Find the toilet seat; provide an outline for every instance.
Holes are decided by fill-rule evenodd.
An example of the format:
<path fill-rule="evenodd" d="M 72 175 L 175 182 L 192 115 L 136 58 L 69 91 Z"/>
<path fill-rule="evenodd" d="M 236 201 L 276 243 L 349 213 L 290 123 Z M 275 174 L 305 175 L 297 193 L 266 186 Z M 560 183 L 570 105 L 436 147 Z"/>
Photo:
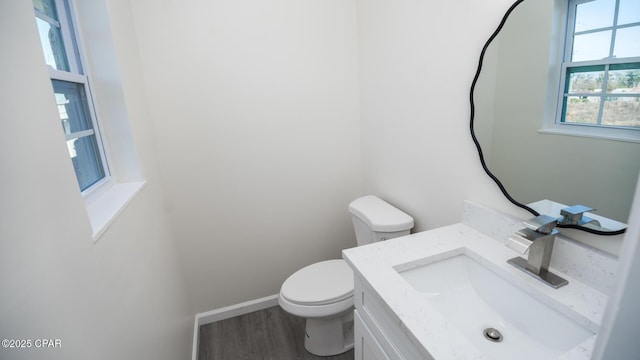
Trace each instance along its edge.
<path fill-rule="evenodd" d="M 343 259 L 336 259 L 319 262 L 305 267 L 297 271 L 288 278 L 283 284 L 281 290 L 281 295 L 291 302 L 303 305 L 323 305 L 337 302 L 347 298 L 353 296 L 354 284 L 353 272 Z"/>
<path fill-rule="evenodd" d="M 352 269 L 341 259 L 323 261 L 310 265 L 299 270 L 290 276 L 283 284 L 281 288 L 279 302 L 281 307 L 292 314 L 303 317 L 321 317 L 337 315 L 353 307 L 354 278 Z"/>

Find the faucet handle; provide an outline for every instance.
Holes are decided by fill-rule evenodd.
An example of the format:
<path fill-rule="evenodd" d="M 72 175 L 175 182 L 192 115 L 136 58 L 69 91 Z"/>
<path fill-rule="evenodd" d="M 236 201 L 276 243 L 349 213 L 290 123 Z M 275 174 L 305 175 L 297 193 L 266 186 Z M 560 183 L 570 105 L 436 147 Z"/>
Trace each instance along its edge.
<path fill-rule="evenodd" d="M 523 221 L 523 223 L 526 227 L 539 233 L 545 234 L 549 234 L 553 232 L 554 228 L 558 225 L 558 219 L 547 215 L 540 215 L 535 218 Z"/>
<path fill-rule="evenodd" d="M 586 217 L 583 220 L 583 213 L 596 210 L 583 205 L 575 205 L 562 209 L 560 213 L 562 215 L 558 219 L 559 224 L 566 225 L 575 225 L 580 224 L 586 220 L 592 221 L 591 219 Z"/>

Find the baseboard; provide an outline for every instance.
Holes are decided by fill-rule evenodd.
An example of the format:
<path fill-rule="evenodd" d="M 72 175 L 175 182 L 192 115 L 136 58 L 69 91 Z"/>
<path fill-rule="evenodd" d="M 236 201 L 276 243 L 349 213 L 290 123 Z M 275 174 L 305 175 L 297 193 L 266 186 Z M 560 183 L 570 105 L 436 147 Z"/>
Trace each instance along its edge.
<path fill-rule="evenodd" d="M 278 294 L 269 296 L 245 302 L 201 313 L 195 314 L 193 341 L 192 360 L 197 360 L 199 328 L 202 325 L 246 314 L 278 305 Z"/>

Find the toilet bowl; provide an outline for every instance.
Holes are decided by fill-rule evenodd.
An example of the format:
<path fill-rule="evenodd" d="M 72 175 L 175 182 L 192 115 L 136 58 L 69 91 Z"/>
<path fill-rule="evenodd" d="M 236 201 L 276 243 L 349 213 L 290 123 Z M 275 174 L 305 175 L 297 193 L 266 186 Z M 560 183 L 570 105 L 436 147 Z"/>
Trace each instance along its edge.
<path fill-rule="evenodd" d="M 351 269 L 343 259 L 332 259 L 309 265 L 297 271 L 286 279 L 281 288 L 278 301 L 282 309 L 294 315 L 306 318 L 305 337 L 305 349 L 314 355 L 325 356 L 337 355 L 353 348 L 353 339 L 354 275 Z M 380 199 L 370 195 L 355 200 L 348 206 L 352 217 L 358 246 L 409 234 L 410 230 L 413 226 L 413 219 L 408 215 Z"/>
<path fill-rule="evenodd" d="M 354 304 L 353 292 L 353 272 L 343 259 L 334 259 L 313 264 L 299 270 L 289 277 L 282 285 L 279 298 L 279 304 L 283 310 L 300 317 L 306 318 L 305 341 L 305 347 L 310 353 L 321 356 L 328 356 L 337 354 L 347 351 L 353 347 L 353 316 L 352 312 Z"/>

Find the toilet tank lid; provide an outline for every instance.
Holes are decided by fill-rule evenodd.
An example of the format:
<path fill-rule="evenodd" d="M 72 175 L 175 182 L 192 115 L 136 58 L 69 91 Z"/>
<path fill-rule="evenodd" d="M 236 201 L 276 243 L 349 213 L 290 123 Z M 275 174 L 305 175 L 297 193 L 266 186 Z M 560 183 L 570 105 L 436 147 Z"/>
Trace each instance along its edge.
<path fill-rule="evenodd" d="M 372 195 L 368 195 L 352 201 L 349 205 L 349 212 L 359 218 L 368 225 L 372 231 L 381 232 L 394 232 L 407 230 L 413 228 L 414 222 L 412 217 L 384 201 L 377 197 Z"/>

